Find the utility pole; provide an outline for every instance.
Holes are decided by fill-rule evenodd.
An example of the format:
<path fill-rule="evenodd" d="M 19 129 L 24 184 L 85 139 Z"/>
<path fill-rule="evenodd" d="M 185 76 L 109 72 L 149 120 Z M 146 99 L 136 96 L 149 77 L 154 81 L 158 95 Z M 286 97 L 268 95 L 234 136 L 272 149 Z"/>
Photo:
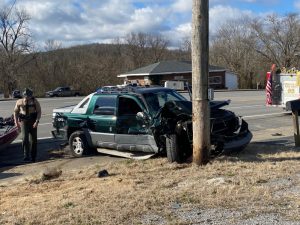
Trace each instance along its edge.
<path fill-rule="evenodd" d="M 192 91 L 193 119 L 193 162 L 198 165 L 204 165 L 209 161 L 210 147 L 210 111 L 208 97 L 208 81 L 209 65 L 208 61 L 209 55 L 209 46 L 208 42 L 209 26 L 209 0 L 193 0 L 192 17 Z"/>

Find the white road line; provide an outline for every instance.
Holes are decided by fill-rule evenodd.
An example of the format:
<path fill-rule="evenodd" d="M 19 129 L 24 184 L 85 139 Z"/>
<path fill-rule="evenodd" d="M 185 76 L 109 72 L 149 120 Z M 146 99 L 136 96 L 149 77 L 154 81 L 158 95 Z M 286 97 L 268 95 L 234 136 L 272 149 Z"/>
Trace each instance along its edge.
<path fill-rule="evenodd" d="M 259 107 L 263 107 L 266 105 L 251 105 L 247 106 L 232 106 L 234 107 L 228 106 L 228 108 L 233 109 L 237 109 L 248 108 Z"/>
<path fill-rule="evenodd" d="M 246 116 L 242 116 L 242 118 L 251 118 L 260 117 L 274 115 L 284 115 L 284 113 L 282 112 L 278 113 L 275 113 L 261 114 Z"/>
<path fill-rule="evenodd" d="M 39 126 L 48 125 L 52 125 L 52 123 L 43 123 L 39 124 Z"/>

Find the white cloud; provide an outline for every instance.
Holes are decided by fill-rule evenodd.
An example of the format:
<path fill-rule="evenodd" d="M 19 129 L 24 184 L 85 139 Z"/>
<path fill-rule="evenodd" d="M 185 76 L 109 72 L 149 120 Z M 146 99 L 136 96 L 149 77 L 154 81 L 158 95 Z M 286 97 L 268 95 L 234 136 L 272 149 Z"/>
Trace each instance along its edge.
<path fill-rule="evenodd" d="M 295 1 L 294 4 L 295 8 L 299 10 L 300 10 L 300 1 L 298 0 L 299 1 Z"/>
<path fill-rule="evenodd" d="M 229 21 L 227 20 L 232 20 L 244 17 L 245 16 L 250 16 L 254 17 L 253 13 L 251 11 L 247 10 L 239 10 L 241 9 L 234 8 L 227 6 L 218 5 L 210 9 L 210 31 L 212 34 L 216 31 L 217 31 L 220 26 L 224 24 L 224 22 Z"/>
<path fill-rule="evenodd" d="M 172 5 L 173 10 L 176 12 L 186 12 L 190 13 L 192 9 L 192 0 L 176 0 Z"/>
<path fill-rule="evenodd" d="M 36 41 L 41 44 L 48 39 L 54 39 L 60 41 L 65 45 L 90 43 L 95 42 L 107 42 L 117 37 L 121 38 L 131 32 L 138 32 L 159 33 L 164 35 L 174 43 L 181 41 L 184 37 L 189 36 L 191 30 L 192 0 L 91 0 L 18 0 L 18 6 L 27 10 L 31 17 L 30 28 Z M 236 3 L 242 1 L 255 2 L 255 0 L 210 0 L 210 31 L 214 32 L 222 23 L 228 19 L 234 19 L 246 15 L 252 15 L 252 11 L 243 10 L 223 5 Z M 12 0 L 0 0 L 0 6 L 6 3 Z M 276 0 L 261 0 L 264 1 L 278 1 Z M 300 0 L 296 3 L 300 6 Z"/>

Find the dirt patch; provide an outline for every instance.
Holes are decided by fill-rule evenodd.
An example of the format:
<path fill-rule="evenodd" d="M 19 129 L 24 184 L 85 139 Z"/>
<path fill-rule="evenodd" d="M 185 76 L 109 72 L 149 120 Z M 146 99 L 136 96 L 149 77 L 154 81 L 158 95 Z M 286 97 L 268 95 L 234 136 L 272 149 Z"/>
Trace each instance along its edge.
<path fill-rule="evenodd" d="M 26 178 L 24 182 L 0 186 L 1 197 L 0 206 L 0 224 L 300 224 L 300 202 L 299 197 L 300 175 L 300 151 L 292 147 L 280 146 L 273 149 L 262 144 L 256 143 L 250 145 L 245 151 L 235 156 L 224 156 L 214 160 L 203 168 L 189 164 L 169 164 L 165 158 L 152 159 L 144 161 L 123 160 L 119 162 L 108 163 L 104 161 L 87 167 L 63 169 L 61 174 L 56 178 L 48 180 L 43 180 L 41 174 Z M 98 172 L 105 169 L 109 175 L 98 179 Z"/>

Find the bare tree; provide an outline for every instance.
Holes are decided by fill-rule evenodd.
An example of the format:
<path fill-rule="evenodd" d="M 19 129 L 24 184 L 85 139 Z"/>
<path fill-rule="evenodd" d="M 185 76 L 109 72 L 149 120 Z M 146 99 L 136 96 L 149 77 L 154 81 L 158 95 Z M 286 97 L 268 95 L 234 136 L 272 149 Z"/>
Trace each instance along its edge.
<path fill-rule="evenodd" d="M 128 45 L 128 54 L 131 59 L 133 63 L 133 67 L 135 67 L 135 68 L 143 66 L 145 63 L 145 54 L 146 50 L 147 40 L 146 34 L 142 33 L 137 33 L 131 32 L 133 33 L 128 34 L 124 43 Z"/>
<path fill-rule="evenodd" d="M 59 41 L 53 39 L 49 39 L 45 41 L 44 47 L 45 51 L 52 51 L 57 50 L 62 48 L 62 43 Z"/>
<path fill-rule="evenodd" d="M 162 60 L 166 58 L 167 53 L 166 52 L 169 42 L 167 39 L 160 35 L 143 33 L 130 33 L 130 34 L 126 36 L 125 43 L 127 45 L 128 49 L 127 54 L 130 58 L 133 65 L 132 68 L 137 68 L 145 65 L 151 63 L 157 62 Z"/>
<path fill-rule="evenodd" d="M 239 19 L 229 21 L 221 26 L 211 44 L 210 49 L 210 62 L 216 65 L 223 66 L 228 69 L 236 73 L 239 77 L 239 84 L 240 88 L 252 88 L 257 81 L 255 75 L 258 74 L 257 68 L 259 68 L 260 64 L 258 55 L 255 50 L 256 46 L 256 40 L 252 36 L 250 28 L 250 21 L 246 18 L 243 20 Z"/>
<path fill-rule="evenodd" d="M 300 23 L 298 14 L 289 14 L 284 17 L 280 17 L 275 14 L 266 17 L 266 19 L 257 19 L 252 22 L 251 26 L 253 30 L 253 37 L 256 38 L 257 43 L 256 47 L 256 51 L 269 61 L 269 63 L 276 63 L 280 67 L 287 67 L 296 66 L 297 62 L 297 56 L 300 50 Z"/>
<path fill-rule="evenodd" d="M 28 53 L 31 51 L 30 33 L 27 24 L 30 19 L 29 15 L 23 10 L 16 9 L 15 1 L 11 6 L 2 8 L 0 11 L 0 47 L 1 53 L 0 63 L 1 73 L 0 75 L 1 85 L 4 90 L 5 97 L 8 97 L 9 93 L 14 89 L 17 84 L 18 80 L 17 72 L 23 65 L 27 63 L 29 59 L 23 54 Z"/>
<path fill-rule="evenodd" d="M 163 59 L 165 54 L 166 54 L 166 51 L 169 44 L 169 41 L 161 35 L 157 35 L 149 34 L 148 33 L 147 44 L 149 48 L 149 55 L 150 61 L 155 62 L 157 62 Z"/>

